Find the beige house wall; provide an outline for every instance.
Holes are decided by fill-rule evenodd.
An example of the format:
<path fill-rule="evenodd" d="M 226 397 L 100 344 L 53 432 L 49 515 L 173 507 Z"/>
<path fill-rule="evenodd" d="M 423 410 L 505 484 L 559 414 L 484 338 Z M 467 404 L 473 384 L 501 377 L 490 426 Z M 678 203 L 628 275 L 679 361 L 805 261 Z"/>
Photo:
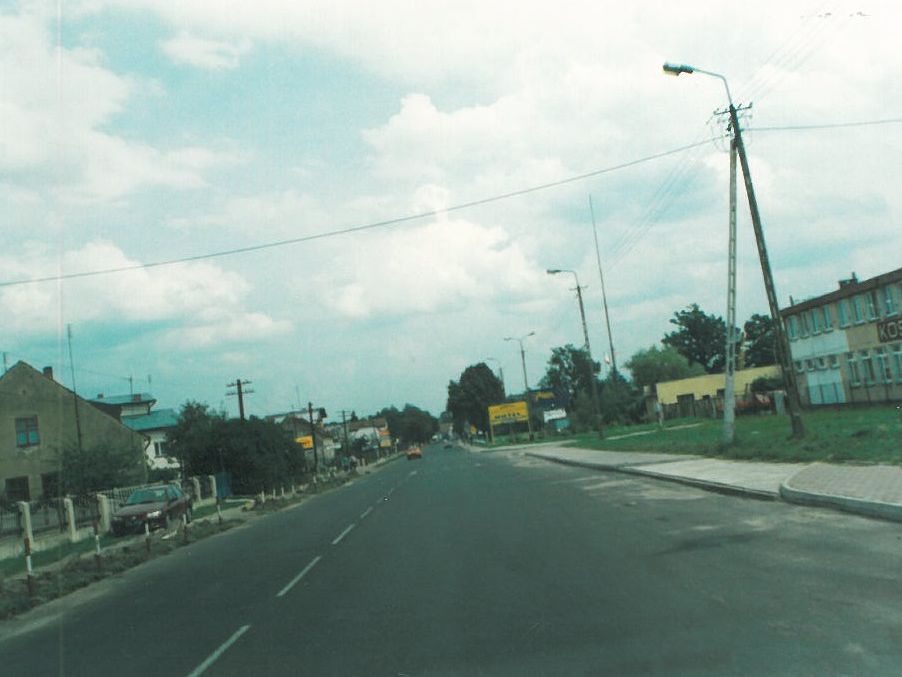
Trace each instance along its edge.
<path fill-rule="evenodd" d="M 60 471 L 60 452 L 67 445 L 76 443 L 76 405 L 78 410 L 83 448 L 87 449 L 100 444 L 107 444 L 122 448 L 133 449 L 135 454 L 135 479 L 140 481 L 146 478 L 146 466 L 144 462 L 144 436 L 125 427 L 115 419 L 74 394 L 51 378 L 23 362 L 18 362 L 0 378 L 0 493 L 5 490 L 6 478 L 28 476 L 30 497 L 33 501 L 43 495 L 41 475 Z M 37 417 L 39 444 L 20 448 L 17 444 L 16 419 Z"/>

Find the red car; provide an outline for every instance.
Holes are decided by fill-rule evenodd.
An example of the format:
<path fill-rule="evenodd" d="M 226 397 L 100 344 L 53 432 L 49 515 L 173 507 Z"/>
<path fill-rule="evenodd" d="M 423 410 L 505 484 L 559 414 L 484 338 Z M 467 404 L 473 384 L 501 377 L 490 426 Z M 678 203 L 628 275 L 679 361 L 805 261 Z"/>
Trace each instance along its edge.
<path fill-rule="evenodd" d="M 181 520 L 183 514 L 189 522 L 192 517 L 192 508 L 191 499 L 175 484 L 141 488 L 133 492 L 124 504 L 114 514 L 112 518 L 111 530 L 114 535 L 143 532 L 146 524 L 152 529 L 157 528 L 169 529 L 170 524 Z"/>

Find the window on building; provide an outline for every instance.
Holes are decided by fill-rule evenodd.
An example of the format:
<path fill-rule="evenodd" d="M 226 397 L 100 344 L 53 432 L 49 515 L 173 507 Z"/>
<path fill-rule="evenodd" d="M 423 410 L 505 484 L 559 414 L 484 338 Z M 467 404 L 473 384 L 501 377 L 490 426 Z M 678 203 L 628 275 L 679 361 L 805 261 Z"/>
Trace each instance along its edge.
<path fill-rule="evenodd" d="M 797 372 L 801 373 L 804 371 L 804 367 L 802 361 L 798 360 L 796 360 L 795 362 L 794 360 L 794 365 Z"/>
<path fill-rule="evenodd" d="M 893 362 L 895 367 L 896 379 L 897 381 L 902 382 L 902 344 L 895 344 L 892 346 L 893 356 Z"/>
<path fill-rule="evenodd" d="M 38 421 L 36 416 L 19 418 L 15 419 L 16 437 L 16 445 L 21 448 L 39 445 Z"/>
<path fill-rule="evenodd" d="M 877 295 L 876 290 L 872 290 L 864 294 L 865 303 L 867 312 L 867 318 L 872 321 L 877 319 L 878 313 Z"/>
<path fill-rule="evenodd" d="M 877 378 L 877 382 L 892 383 L 892 373 L 889 358 L 884 348 L 880 347 L 875 349 L 876 358 Z"/>
<path fill-rule="evenodd" d="M 166 456 L 166 443 L 158 441 L 154 443 L 154 454 L 155 458 L 160 458 Z"/>
<path fill-rule="evenodd" d="M 832 315 L 829 305 L 823 305 L 822 310 L 824 331 L 832 331 L 833 326 Z"/>
<path fill-rule="evenodd" d="M 41 474 L 42 496 L 45 498 L 58 498 L 60 495 L 60 477 L 59 472 L 51 472 Z"/>
<path fill-rule="evenodd" d="M 865 384 L 870 385 L 876 383 L 876 375 L 874 362 L 868 350 L 861 350 L 860 355 L 861 371 Z"/>
<path fill-rule="evenodd" d="M 883 303 L 885 315 L 890 316 L 895 315 L 897 311 L 896 306 L 894 289 L 893 285 L 888 285 L 883 288 Z"/>
<path fill-rule="evenodd" d="M 807 337 L 810 332 L 808 317 L 808 312 L 803 312 L 799 314 L 800 324 L 800 337 Z"/>
<path fill-rule="evenodd" d="M 821 332 L 820 319 L 821 316 L 820 311 L 817 307 L 809 311 L 810 317 L 810 323 L 812 334 L 818 334 Z"/>
<path fill-rule="evenodd" d="M 29 480 L 28 476 L 19 476 L 5 479 L 5 494 L 8 501 L 31 501 L 29 485 Z"/>
<path fill-rule="evenodd" d="M 859 324 L 863 323 L 865 320 L 864 316 L 863 301 L 861 295 L 852 296 L 852 314 L 854 323 Z"/>
<path fill-rule="evenodd" d="M 850 325 L 849 314 L 849 303 L 847 299 L 840 299 L 837 303 L 837 310 L 839 325 L 841 327 L 846 327 Z"/>
<path fill-rule="evenodd" d="M 798 337 L 798 322 L 797 317 L 794 315 L 789 317 L 787 323 L 787 327 L 788 335 L 790 340 L 796 340 Z"/>
<path fill-rule="evenodd" d="M 816 366 L 815 361 L 811 359 L 807 359 L 806 361 L 805 359 L 805 364 L 808 371 L 814 371 Z"/>
<path fill-rule="evenodd" d="M 828 356 L 829 367 L 832 369 L 835 369 L 839 367 L 839 360 L 837 355 L 832 354 Z"/>
<path fill-rule="evenodd" d="M 817 358 L 816 363 L 817 361 L 817 368 L 820 370 L 825 370 L 827 367 L 827 362 L 825 357 L 822 356 Z"/>
<path fill-rule="evenodd" d="M 846 355 L 846 360 L 850 385 L 855 386 L 860 385 L 861 381 L 858 363 L 855 361 L 854 353 L 848 352 Z"/>

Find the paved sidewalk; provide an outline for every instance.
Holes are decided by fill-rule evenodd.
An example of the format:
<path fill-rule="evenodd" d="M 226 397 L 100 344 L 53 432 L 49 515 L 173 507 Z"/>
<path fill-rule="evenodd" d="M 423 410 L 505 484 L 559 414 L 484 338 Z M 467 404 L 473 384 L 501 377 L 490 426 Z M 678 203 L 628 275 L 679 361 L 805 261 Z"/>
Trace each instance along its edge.
<path fill-rule="evenodd" d="M 902 522 L 902 468 L 888 465 L 861 466 L 820 463 L 808 464 L 738 461 L 695 456 L 638 452 L 601 451 L 559 446 L 546 446 L 524 452 L 530 456 L 564 464 L 615 471 L 673 481 L 715 491 L 771 500 L 781 499 L 789 502 L 835 508 L 850 512 Z"/>

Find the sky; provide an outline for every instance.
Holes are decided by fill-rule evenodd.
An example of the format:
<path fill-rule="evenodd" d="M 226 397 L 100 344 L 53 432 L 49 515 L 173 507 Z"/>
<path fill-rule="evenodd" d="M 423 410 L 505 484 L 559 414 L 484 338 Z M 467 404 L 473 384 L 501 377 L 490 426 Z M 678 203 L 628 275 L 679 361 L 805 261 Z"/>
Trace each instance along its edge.
<path fill-rule="evenodd" d="M 592 198 L 616 356 L 620 365 L 670 331 L 672 314 L 694 302 L 716 315 L 725 315 L 729 157 L 723 139 L 724 85 L 703 74 L 664 76 L 664 61 L 684 63 L 726 75 L 735 103 L 745 105 L 744 134 L 780 303 L 827 293 L 854 270 L 861 280 L 899 267 L 902 250 L 902 86 L 902 6 L 888 0 L 735 3 L 663 2 L 398 1 L 78 0 L 0 3 L 0 348 L 7 361 L 53 366 L 58 379 L 85 396 L 151 391 L 162 408 L 197 400 L 238 413 L 226 386 L 237 379 L 248 380 L 247 413 L 263 416 L 312 402 L 339 419 L 341 409 L 364 414 L 410 402 L 438 414 L 445 406 L 448 382 L 480 360 L 503 372 L 509 392 L 524 388 L 518 344 L 503 338 L 523 335 L 529 386 L 541 377 L 553 347 L 583 341 L 572 276 L 545 274 L 548 268 L 573 269 L 584 287 L 589 335 L 596 360 L 609 353 L 589 202 Z M 768 309 L 744 195 L 739 195 L 738 318 Z M 65 277 L 120 268 L 123 272 Z"/>

